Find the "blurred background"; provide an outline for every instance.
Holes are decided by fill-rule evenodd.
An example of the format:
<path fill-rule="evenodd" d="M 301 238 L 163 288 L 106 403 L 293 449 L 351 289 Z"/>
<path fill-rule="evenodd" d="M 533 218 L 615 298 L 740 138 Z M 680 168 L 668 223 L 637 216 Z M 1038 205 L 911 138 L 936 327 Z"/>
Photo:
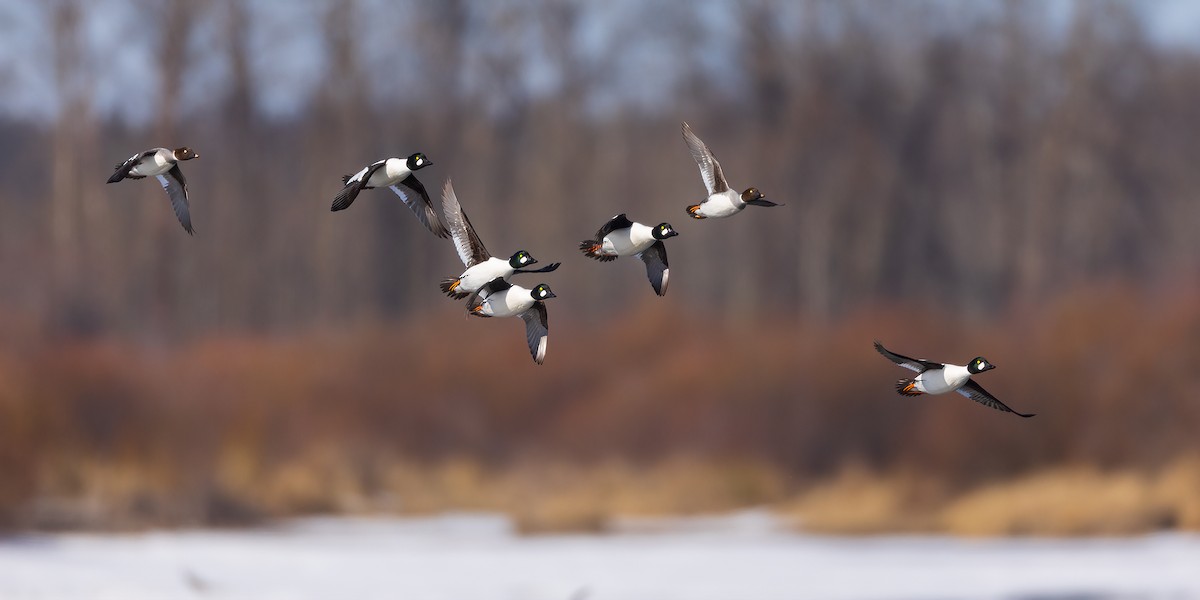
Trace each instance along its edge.
<path fill-rule="evenodd" d="M 786 523 L 810 532 L 1100 535 L 1200 528 L 1200 168 L 1200 7 L 1190 2 L 713 0 L 702 2 L 271 0 L 0 0 L 0 524 L 9 530 L 126 530 L 150 527 L 249 525 L 302 514 L 407 515 L 478 509 L 510 515 L 520 532 L 607 532 L 623 517 L 701 514 L 765 506 Z M 462 269 L 451 244 L 431 237 L 387 190 L 367 192 L 346 212 L 328 212 L 342 177 L 377 159 L 422 151 L 436 163 L 419 177 L 434 196 L 449 177 L 488 248 L 503 257 L 520 248 L 563 267 L 542 277 L 560 296 L 549 303 L 551 334 L 545 366 L 530 362 L 519 320 L 469 320 L 436 286 Z M 901 399 L 892 388 L 905 373 L 873 352 L 876 338 L 896 352 L 961 363 L 981 354 L 999 366 L 979 381 L 1028 421 L 952 396 Z M 671 293 L 655 298 L 637 261 L 595 264 L 575 247 L 618 211 L 644 223 L 673 222 Z M 678 128 L 686 119 L 714 151 L 735 189 L 756 185 L 783 208 L 749 210 L 733 219 L 692 222 L 683 210 L 705 194 Z M 154 182 L 103 183 L 117 163 L 143 148 L 185 145 L 202 155 L 186 165 L 196 237 L 183 233 Z"/>

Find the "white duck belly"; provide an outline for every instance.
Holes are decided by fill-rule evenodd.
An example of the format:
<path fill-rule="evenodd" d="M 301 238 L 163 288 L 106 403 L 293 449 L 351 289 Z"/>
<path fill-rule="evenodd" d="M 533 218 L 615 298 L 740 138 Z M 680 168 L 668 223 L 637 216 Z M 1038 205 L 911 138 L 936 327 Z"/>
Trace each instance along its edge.
<path fill-rule="evenodd" d="M 173 167 L 175 163 L 167 158 L 161 150 L 151 155 L 142 159 L 137 165 L 130 169 L 131 174 L 139 176 L 155 176 L 163 174 L 167 172 Z"/>
<path fill-rule="evenodd" d="M 602 243 L 602 252 L 609 255 L 624 256 L 630 256 L 642 252 L 655 243 L 651 228 L 641 224 L 635 223 L 630 228 L 612 232 L 605 236 Z"/>
<path fill-rule="evenodd" d="M 475 292 L 491 281 L 498 277 L 502 277 L 506 280 L 512 275 L 514 271 L 508 261 L 497 257 L 492 257 L 469 268 L 460 275 L 457 290 L 467 292 Z"/>
<path fill-rule="evenodd" d="M 726 217 L 738 213 L 744 205 L 740 198 L 740 195 L 732 190 L 725 190 L 727 191 L 711 195 L 708 198 L 705 202 L 701 204 L 698 211 L 701 216 L 713 218 Z"/>
<path fill-rule="evenodd" d="M 376 171 L 371 178 L 369 185 L 376 187 L 386 187 L 395 184 L 408 177 L 412 172 L 407 168 L 404 160 L 394 158 L 390 158 L 386 162 L 383 168 Z"/>
<path fill-rule="evenodd" d="M 411 172 L 402 160 L 395 158 L 389 158 L 384 161 L 384 165 L 374 171 L 363 187 L 372 188 L 388 187 L 395 184 L 407 177 Z M 353 175 L 349 181 L 361 181 L 368 171 L 377 163 L 373 163 Z"/>
<path fill-rule="evenodd" d="M 920 391 L 930 394 L 940 394 L 956 390 L 969 380 L 970 374 L 966 367 L 954 365 L 947 365 L 942 369 L 932 369 L 918 375 L 915 379 L 916 383 L 915 387 Z"/>
<path fill-rule="evenodd" d="M 483 313 L 495 317 L 511 317 L 521 314 L 531 306 L 534 301 L 528 290 L 515 285 L 510 288 L 490 295 L 483 301 Z"/>

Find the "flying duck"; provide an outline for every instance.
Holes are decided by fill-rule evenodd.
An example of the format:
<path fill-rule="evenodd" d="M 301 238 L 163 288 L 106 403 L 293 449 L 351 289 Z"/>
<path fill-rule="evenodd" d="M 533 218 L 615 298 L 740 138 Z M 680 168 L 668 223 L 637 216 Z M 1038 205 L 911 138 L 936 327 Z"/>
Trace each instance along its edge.
<path fill-rule="evenodd" d="M 439 220 L 425 188 L 415 176 L 416 171 L 433 164 L 423 153 L 417 152 L 404 159 L 398 158 L 388 158 L 373 163 L 354 174 L 343 176 L 344 188 L 335 196 L 330 211 L 339 211 L 348 208 L 354 201 L 361 190 L 382 187 L 389 187 L 409 207 L 424 226 L 438 237 L 443 238 L 448 237 L 448 232 Z"/>
<path fill-rule="evenodd" d="M 506 281 L 515 273 L 539 273 L 555 271 L 561 264 L 556 262 L 536 270 L 523 269 L 539 262 L 524 250 L 519 250 L 506 260 L 491 255 L 483 244 L 458 201 L 450 180 L 446 180 L 442 194 L 442 207 L 446 224 L 459 256 L 467 269 L 458 276 L 444 279 L 439 288 L 450 297 L 460 299 L 478 291 L 487 283 L 498 278 Z"/>
<path fill-rule="evenodd" d="M 527 341 L 533 360 L 538 364 L 543 364 L 545 358 L 548 333 L 548 319 L 544 301 L 556 296 L 545 283 L 540 284 L 531 290 L 509 283 L 502 278 L 498 277 L 483 285 L 467 302 L 468 314 L 481 317 L 507 317 L 518 316 L 525 322 Z"/>
<path fill-rule="evenodd" d="M 779 205 L 765 199 L 762 193 L 755 187 L 748 188 L 739 194 L 731 189 L 724 176 L 720 165 L 704 142 L 694 134 L 689 125 L 685 121 L 682 125 L 682 134 L 693 158 L 699 167 L 708 195 L 701 203 L 687 207 L 687 214 L 696 219 L 703 219 L 711 217 L 728 217 L 744 210 L 747 205 L 770 207 Z"/>
<path fill-rule="evenodd" d="M 140 179 L 150 176 L 156 177 L 168 195 L 175 213 L 186 232 L 190 235 L 194 234 L 190 216 L 186 181 L 178 162 L 198 158 L 198 154 L 186 146 L 172 150 L 165 148 L 155 148 L 134 155 L 115 167 L 115 171 L 106 182 L 111 184 L 126 179 Z"/>
<path fill-rule="evenodd" d="M 982 357 L 976 357 L 966 366 L 939 363 L 923 359 L 915 359 L 891 352 L 876 341 L 873 346 L 880 354 L 902 367 L 918 373 L 914 379 L 899 379 L 896 384 L 896 389 L 899 394 L 906 396 L 917 396 L 923 394 L 940 394 L 952 391 L 986 406 L 1005 412 L 1028 418 L 1036 415 L 1017 412 L 1004 404 L 971 379 L 971 376 L 995 368 L 992 364 Z"/>
<path fill-rule="evenodd" d="M 620 256 L 637 255 L 646 265 L 648 278 L 657 295 L 662 296 L 666 293 L 669 274 L 668 260 L 663 240 L 678 235 L 669 223 L 662 223 L 653 227 L 630 221 L 624 213 L 614 217 L 598 230 L 594 239 L 581 241 L 579 248 L 587 256 L 603 262 L 613 261 Z"/>

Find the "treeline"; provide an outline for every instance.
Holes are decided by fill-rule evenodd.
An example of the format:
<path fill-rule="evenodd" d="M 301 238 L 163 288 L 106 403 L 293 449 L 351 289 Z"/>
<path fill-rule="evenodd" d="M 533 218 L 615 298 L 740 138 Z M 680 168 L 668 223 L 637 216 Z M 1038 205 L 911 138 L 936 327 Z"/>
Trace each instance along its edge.
<path fill-rule="evenodd" d="M 379 157 L 422 150 L 437 164 L 422 174 L 431 190 L 450 176 L 491 250 L 523 249 L 566 265 L 552 276 L 562 312 L 600 319 L 647 295 L 634 274 L 583 262 L 573 245 L 618 211 L 649 221 L 670 220 L 683 232 L 672 251 L 672 303 L 733 318 L 763 311 L 830 317 L 879 302 L 904 301 L 965 316 L 995 314 L 1014 303 L 1038 303 L 1081 283 L 1118 277 L 1143 285 L 1170 280 L 1197 267 L 1200 175 L 1188 157 L 1200 155 L 1200 59 L 1193 51 L 1154 44 L 1136 5 L 1118 2 L 1078 2 L 1066 20 L 1038 2 L 1001 1 L 949 7 L 939 2 L 716 2 L 699 12 L 689 2 L 609 7 L 571 0 L 413 2 L 399 10 L 390 3 L 318 0 L 283 8 L 233 0 L 97 3 L 57 0 L 14 15 L 8 44 L 38 39 L 38 52 L 8 52 L 0 76 L 51 92 L 57 110 L 51 119 L 0 118 L 0 303 L 43 318 L 55 331 L 174 338 L 215 330 L 283 331 L 351 320 L 426 314 L 441 303 L 434 283 L 460 268 L 449 245 L 424 236 L 400 204 L 384 192 L 369 194 L 345 214 L 327 212 L 341 175 Z M 755 185 L 788 207 L 721 222 L 688 223 L 682 207 L 699 199 L 703 189 L 678 132 L 686 119 L 714 149 L 735 186 Z M 102 185 L 113 164 L 144 147 L 187 144 L 200 150 L 201 159 L 187 164 L 198 236 L 182 236 L 154 184 Z M 112 110 L 113 86 L 131 89 Z"/>

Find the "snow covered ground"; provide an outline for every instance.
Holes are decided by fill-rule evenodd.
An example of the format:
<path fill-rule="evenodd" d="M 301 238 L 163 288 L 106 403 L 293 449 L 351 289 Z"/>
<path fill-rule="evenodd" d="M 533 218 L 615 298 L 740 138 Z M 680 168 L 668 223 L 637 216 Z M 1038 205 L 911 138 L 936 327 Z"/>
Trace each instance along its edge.
<path fill-rule="evenodd" d="M 502 517 L 461 515 L 422 519 L 324 519 L 300 521 L 269 529 L 226 531 L 201 530 L 112 535 L 45 535 L 0 539 L 0 599 L 205 599 L 574 600 L 703 600 L 996 598 L 1001 599 L 1200 599 L 1200 536 L 1160 535 L 1131 539 L 1079 540 L 970 540 L 936 537 L 845 538 L 810 536 L 784 530 L 762 512 L 715 519 L 626 522 L 620 534 L 517 537 Z"/>

